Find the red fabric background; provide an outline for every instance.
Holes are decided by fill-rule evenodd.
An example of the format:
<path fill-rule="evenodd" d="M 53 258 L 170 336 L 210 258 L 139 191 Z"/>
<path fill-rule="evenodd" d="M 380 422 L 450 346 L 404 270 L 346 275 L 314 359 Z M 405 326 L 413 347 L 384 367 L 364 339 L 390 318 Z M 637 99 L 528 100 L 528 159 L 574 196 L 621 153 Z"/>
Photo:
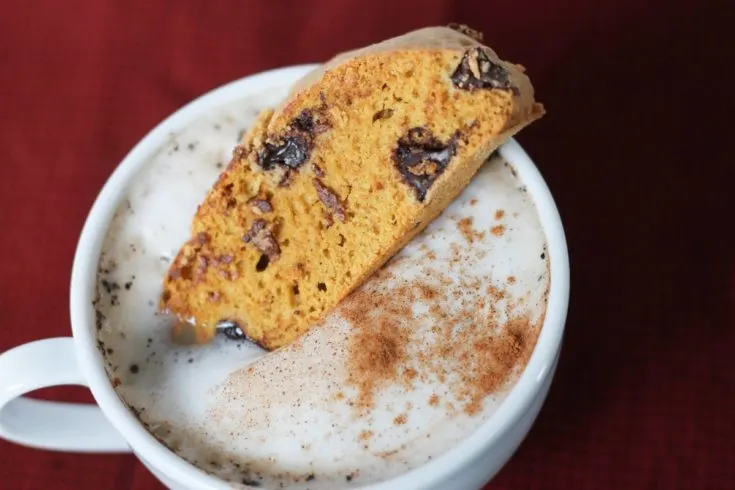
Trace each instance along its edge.
<path fill-rule="evenodd" d="M 539 165 L 555 195 L 566 226 L 573 273 L 571 308 L 561 363 L 546 406 L 519 452 L 488 489 L 686 489 L 735 488 L 735 369 L 731 361 L 735 346 L 734 173 L 732 24 L 726 2 L 612 1 L 578 0 L 379 1 L 355 3 L 338 1 L 282 2 L 83 1 L 4 1 L 0 17 L 0 251 L 0 304 L 3 321 L 0 350 L 38 338 L 68 335 L 68 285 L 73 252 L 84 218 L 104 180 L 133 144 L 170 112 L 211 88 L 248 74 L 285 65 L 323 60 L 334 53 L 427 25 L 460 20 L 485 31 L 487 40 L 505 57 L 526 65 L 549 116 L 522 133 L 519 139 Z M 0 487 L 18 489 L 152 489 L 161 487 L 132 456 L 87 456 L 43 452 L 0 442 Z M 91 400 L 85 390 L 58 389 L 39 394 L 51 399 Z"/>

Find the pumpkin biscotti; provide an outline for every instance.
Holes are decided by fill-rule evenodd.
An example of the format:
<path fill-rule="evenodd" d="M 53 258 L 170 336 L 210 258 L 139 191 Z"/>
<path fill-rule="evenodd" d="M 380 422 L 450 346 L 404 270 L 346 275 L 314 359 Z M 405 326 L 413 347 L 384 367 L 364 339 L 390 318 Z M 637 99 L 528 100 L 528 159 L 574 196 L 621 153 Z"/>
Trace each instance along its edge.
<path fill-rule="evenodd" d="M 278 108 L 262 112 L 233 154 L 232 160 L 197 211 L 192 226 L 192 237 L 180 250 L 164 281 L 160 308 L 211 332 L 218 324 L 240 329 L 250 338 L 269 350 L 280 347 L 299 337 L 434 219 L 461 191 L 492 152 L 514 133 L 544 114 L 543 107 L 535 101 L 532 86 L 522 67 L 500 59 L 473 30 L 438 27 L 424 29 L 338 56 L 301 80 Z"/>

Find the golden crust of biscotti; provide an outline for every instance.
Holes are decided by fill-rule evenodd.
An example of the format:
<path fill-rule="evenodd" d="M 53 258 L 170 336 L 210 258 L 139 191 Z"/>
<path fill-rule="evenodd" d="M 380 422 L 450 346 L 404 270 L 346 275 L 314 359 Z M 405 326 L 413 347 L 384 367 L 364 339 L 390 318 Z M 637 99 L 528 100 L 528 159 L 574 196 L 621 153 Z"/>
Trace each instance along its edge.
<path fill-rule="evenodd" d="M 460 193 L 492 151 L 518 130 L 543 114 L 543 107 L 535 102 L 532 85 L 521 67 L 504 61 L 476 39 L 450 28 L 428 28 L 339 56 L 304 78 L 278 108 L 262 112 L 234 153 L 231 162 L 199 208 L 192 224 L 192 239 L 183 246 L 165 278 L 160 308 L 209 329 L 222 322 L 238 326 L 253 340 L 270 350 L 286 344 L 302 334 L 433 220 Z"/>

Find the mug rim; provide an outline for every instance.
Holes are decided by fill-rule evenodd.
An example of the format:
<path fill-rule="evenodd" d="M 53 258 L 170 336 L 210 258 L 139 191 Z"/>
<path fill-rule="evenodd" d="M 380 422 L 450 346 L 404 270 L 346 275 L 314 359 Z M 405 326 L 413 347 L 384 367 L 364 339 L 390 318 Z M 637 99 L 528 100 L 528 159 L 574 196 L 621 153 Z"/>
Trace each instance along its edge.
<path fill-rule="evenodd" d="M 269 87 L 289 87 L 318 64 L 306 64 L 275 69 L 244 77 L 216 88 L 191 101 L 170 115 L 145 135 L 120 162 L 102 187 L 87 216 L 76 248 L 71 275 L 70 296 L 71 327 L 80 368 L 98 405 L 113 426 L 122 434 L 134 452 L 168 477 L 178 482 L 186 482 L 194 488 L 225 489 L 232 488 L 230 484 L 185 461 L 148 432 L 118 396 L 107 374 L 102 357 L 97 348 L 93 301 L 95 297 L 98 265 L 106 229 L 120 203 L 127 185 L 149 158 L 170 135 L 210 109 Z M 533 199 L 546 239 L 550 268 L 550 283 L 545 317 L 533 352 L 523 371 L 497 410 L 470 435 L 443 454 L 424 464 L 388 480 L 355 488 L 378 490 L 397 490 L 409 487 L 418 489 L 443 481 L 460 470 L 483 452 L 501 442 L 503 434 L 521 418 L 547 375 L 551 375 L 554 359 L 561 346 L 569 300 L 569 259 L 562 222 L 549 188 L 533 162 L 521 146 L 512 137 L 498 151 L 512 165 Z"/>

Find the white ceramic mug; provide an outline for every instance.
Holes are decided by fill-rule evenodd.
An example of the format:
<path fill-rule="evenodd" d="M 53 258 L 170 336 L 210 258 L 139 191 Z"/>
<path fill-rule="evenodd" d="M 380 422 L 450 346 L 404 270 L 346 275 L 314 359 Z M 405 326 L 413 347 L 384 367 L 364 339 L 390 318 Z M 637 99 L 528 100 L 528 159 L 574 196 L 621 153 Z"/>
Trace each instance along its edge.
<path fill-rule="evenodd" d="M 93 206 L 80 237 L 73 265 L 70 298 L 72 337 L 46 339 L 22 345 L 0 355 L 0 437 L 16 443 L 44 449 L 79 452 L 133 452 L 169 488 L 221 489 L 232 488 L 229 484 L 203 472 L 179 457 L 155 439 L 119 399 L 106 372 L 96 342 L 93 302 L 100 254 L 106 230 L 128 183 L 155 150 L 159 148 L 170 134 L 183 127 L 207 110 L 249 93 L 256 93 L 272 86 L 293 83 L 315 66 L 307 65 L 275 70 L 248 77 L 216 89 L 180 109 L 150 132 L 124 159 L 106 183 Z M 474 433 L 452 449 L 423 466 L 388 481 L 359 488 L 381 490 L 432 489 L 480 489 L 506 463 L 528 432 L 544 401 L 556 367 L 567 312 L 569 289 L 569 268 L 567 248 L 560 217 L 548 188 L 531 160 L 515 140 L 510 140 L 500 150 L 501 156 L 512 165 L 534 199 L 546 237 L 551 268 L 550 285 L 545 321 L 532 356 L 521 376 L 495 414 Z M 89 387 L 99 406 L 41 401 L 22 397 L 26 392 L 57 385 L 81 385 Z"/>

